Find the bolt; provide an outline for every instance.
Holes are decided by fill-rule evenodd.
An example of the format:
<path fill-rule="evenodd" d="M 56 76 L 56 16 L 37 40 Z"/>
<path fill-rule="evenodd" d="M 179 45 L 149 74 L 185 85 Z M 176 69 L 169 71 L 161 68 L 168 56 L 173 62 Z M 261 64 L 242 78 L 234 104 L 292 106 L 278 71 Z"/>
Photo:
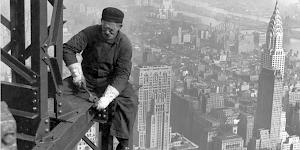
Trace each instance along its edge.
<path fill-rule="evenodd" d="M 6 145 L 10 145 L 14 144 L 16 140 L 16 135 L 15 137 L 14 133 L 6 133 L 2 138 L 2 142 Z"/>
<path fill-rule="evenodd" d="M 62 106 L 62 103 L 60 102 L 59 101 L 58 106 Z"/>
<path fill-rule="evenodd" d="M 36 103 L 37 101 L 35 98 L 32 102 L 32 103 Z"/>
<path fill-rule="evenodd" d="M 37 109 L 37 107 L 33 107 L 33 110 L 36 111 Z"/>
<path fill-rule="evenodd" d="M 45 124 L 48 124 L 49 122 L 49 120 L 47 118 L 45 121 Z"/>

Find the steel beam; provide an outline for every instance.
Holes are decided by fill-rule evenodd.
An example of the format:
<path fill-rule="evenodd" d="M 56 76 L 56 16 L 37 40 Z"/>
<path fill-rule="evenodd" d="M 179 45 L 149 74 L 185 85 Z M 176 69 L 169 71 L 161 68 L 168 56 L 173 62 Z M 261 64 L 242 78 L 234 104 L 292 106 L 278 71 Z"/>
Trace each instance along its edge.
<path fill-rule="evenodd" d="M 82 139 L 85 143 L 86 143 L 94 150 L 100 150 L 100 148 L 99 148 L 93 143 L 84 135 Z"/>
<path fill-rule="evenodd" d="M 52 14 L 51 23 L 49 33 L 48 40 L 50 41 L 47 41 L 47 42 L 49 46 L 54 44 L 55 42 L 56 44 L 59 29 L 61 26 L 59 25 L 61 25 L 63 21 L 62 19 L 62 15 L 63 1 L 59 0 L 54 0 L 54 2 Z"/>
<path fill-rule="evenodd" d="M 11 30 L 11 24 L 9 20 L 1 14 L 1 22 L 7 29 Z"/>
<path fill-rule="evenodd" d="M 80 106 L 81 109 L 76 116 L 69 120 L 60 122 L 44 139 L 45 142 L 42 142 L 38 143 L 34 150 L 42 149 L 49 150 L 68 150 L 74 148 L 76 145 L 94 123 L 93 121 L 92 121 L 95 115 L 95 114 L 88 110 L 92 107 L 92 104 L 80 98 L 74 99 L 69 101 L 76 101 L 77 105 Z"/>
<path fill-rule="evenodd" d="M 18 59 L 20 62 L 24 64 L 25 62 L 25 60 L 20 57 L 19 52 L 25 50 L 25 18 L 24 13 L 25 11 L 24 0 L 10 0 L 10 15 L 11 35 L 11 40 L 12 44 L 11 49 L 11 55 Z M 18 76 L 16 72 L 12 72 L 12 81 L 15 82 L 22 83 L 22 79 Z"/>
<path fill-rule="evenodd" d="M 10 108 L 19 110 L 33 113 L 37 113 L 37 106 L 38 102 L 37 98 L 38 96 L 37 94 L 38 88 L 36 87 L 14 83 L 6 82 L 2 81 L 1 84 L 1 100 L 6 102 L 9 107 Z"/>
<path fill-rule="evenodd" d="M 47 28 L 47 0 L 31 0 L 31 7 L 30 5 L 31 11 L 31 47 L 31 69 L 39 75 L 38 82 L 34 85 L 40 88 L 39 89 L 37 96 L 39 116 L 40 122 L 39 126 L 36 131 L 36 139 L 40 139 L 46 135 L 50 130 L 49 120 L 48 107 L 48 75 L 47 66 L 42 59 L 46 57 L 47 49 L 45 51 L 42 49 L 42 45 L 47 38 L 48 33 Z"/>
<path fill-rule="evenodd" d="M 29 84 L 33 84 L 37 82 L 37 78 L 38 76 L 36 73 L 29 69 L 21 62 L 14 57 L 8 54 L 5 50 L 1 49 L 1 61 L 7 65 L 14 71 L 29 82 Z"/>
<path fill-rule="evenodd" d="M 62 74 L 63 69 L 62 71 L 63 53 L 63 34 L 57 34 L 57 36 L 55 44 L 55 54 L 54 52 L 59 68 L 59 70 Z M 59 33 L 63 33 L 63 25 L 65 22 L 63 20 L 63 10 L 59 10 L 57 11 L 61 11 L 61 15 L 60 19 L 59 17 L 60 21 L 58 25 L 59 27 L 57 32 Z"/>
<path fill-rule="evenodd" d="M 3 49 L 5 52 L 9 52 L 10 51 L 12 46 L 12 42 L 10 42 L 4 46 Z"/>

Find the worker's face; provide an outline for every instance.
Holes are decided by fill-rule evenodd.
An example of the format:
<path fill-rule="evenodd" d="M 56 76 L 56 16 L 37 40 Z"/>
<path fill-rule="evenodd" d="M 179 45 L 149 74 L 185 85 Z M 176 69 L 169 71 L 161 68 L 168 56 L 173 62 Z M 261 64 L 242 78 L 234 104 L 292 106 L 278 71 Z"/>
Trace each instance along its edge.
<path fill-rule="evenodd" d="M 121 29 L 122 25 L 121 23 L 110 22 L 102 20 L 101 22 L 102 28 L 102 34 L 105 39 L 108 40 L 114 39 L 117 35 L 119 30 Z"/>

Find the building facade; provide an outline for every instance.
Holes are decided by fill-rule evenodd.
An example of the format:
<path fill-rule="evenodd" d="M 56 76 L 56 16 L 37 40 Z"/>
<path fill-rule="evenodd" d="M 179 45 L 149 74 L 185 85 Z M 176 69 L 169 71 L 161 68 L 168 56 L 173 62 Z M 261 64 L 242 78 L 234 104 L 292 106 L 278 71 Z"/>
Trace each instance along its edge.
<path fill-rule="evenodd" d="M 203 113 L 207 113 L 211 112 L 212 109 L 221 108 L 225 107 L 224 106 L 224 97 L 219 93 L 210 92 L 208 93 L 201 94 L 202 108 Z"/>
<path fill-rule="evenodd" d="M 138 142 L 137 146 L 142 149 L 148 149 L 152 148 L 159 150 L 164 150 L 169 149 L 170 137 L 170 131 L 171 133 L 170 124 L 170 114 L 171 92 L 171 66 L 162 65 L 154 66 L 149 66 L 145 65 L 136 67 L 134 71 L 134 83 L 140 86 L 138 94 L 139 100 L 138 112 L 137 117 L 137 137 L 138 139 L 133 140 Z"/>
<path fill-rule="evenodd" d="M 286 141 L 282 143 L 281 150 L 299 150 L 300 148 L 300 140 L 299 136 L 292 136 L 290 137 L 286 140 Z"/>
<path fill-rule="evenodd" d="M 239 120 L 240 120 L 238 124 L 238 134 L 243 138 L 245 142 L 244 143 L 245 146 L 247 146 L 251 139 L 253 135 L 254 121 L 254 116 L 248 113 L 240 113 Z"/>
<path fill-rule="evenodd" d="M 214 141 L 213 150 L 246 150 L 246 148 L 244 146 L 244 140 L 239 136 L 235 134 L 230 134 L 228 135 L 220 135 L 216 137 Z"/>

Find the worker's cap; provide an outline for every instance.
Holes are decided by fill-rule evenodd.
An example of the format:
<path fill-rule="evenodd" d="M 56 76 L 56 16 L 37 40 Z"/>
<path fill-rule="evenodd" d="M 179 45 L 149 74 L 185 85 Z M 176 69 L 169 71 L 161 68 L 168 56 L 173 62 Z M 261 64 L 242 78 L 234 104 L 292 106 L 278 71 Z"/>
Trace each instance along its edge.
<path fill-rule="evenodd" d="M 121 23 L 123 22 L 124 14 L 122 11 L 116 8 L 112 7 L 106 7 L 108 8 L 103 9 L 102 15 L 102 19 L 100 19 L 106 21 L 110 22 Z"/>

